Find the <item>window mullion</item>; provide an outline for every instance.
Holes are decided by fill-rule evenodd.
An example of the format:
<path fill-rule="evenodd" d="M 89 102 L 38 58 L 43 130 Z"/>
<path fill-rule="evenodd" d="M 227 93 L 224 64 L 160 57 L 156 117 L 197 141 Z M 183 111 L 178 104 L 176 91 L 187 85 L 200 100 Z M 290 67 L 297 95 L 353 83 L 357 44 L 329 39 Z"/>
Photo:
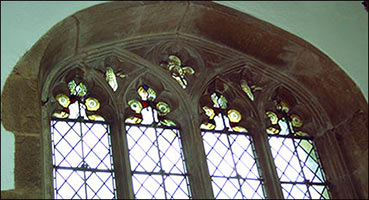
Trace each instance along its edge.
<path fill-rule="evenodd" d="M 281 186 L 274 162 L 273 156 L 272 156 L 268 142 L 268 138 L 266 134 L 265 134 L 263 130 L 258 129 L 253 136 L 254 141 L 254 145 L 257 157 L 257 162 L 259 163 L 262 176 L 264 180 L 264 186 L 266 194 L 267 199 L 284 199 Z"/>

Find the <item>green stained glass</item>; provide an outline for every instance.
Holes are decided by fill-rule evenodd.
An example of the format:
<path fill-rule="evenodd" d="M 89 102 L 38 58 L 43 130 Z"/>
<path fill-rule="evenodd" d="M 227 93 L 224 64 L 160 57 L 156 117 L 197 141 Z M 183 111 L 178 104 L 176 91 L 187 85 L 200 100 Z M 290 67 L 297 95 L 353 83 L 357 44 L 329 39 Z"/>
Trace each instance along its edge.
<path fill-rule="evenodd" d="M 76 95 L 76 86 L 77 86 L 74 80 L 73 80 L 68 83 L 68 87 L 70 91 L 70 94 L 75 95 Z"/>
<path fill-rule="evenodd" d="M 176 126 L 176 125 L 173 121 L 166 119 L 162 120 L 161 119 L 160 123 L 165 126 Z"/>
<path fill-rule="evenodd" d="M 296 134 L 296 135 L 301 136 L 311 136 L 309 134 L 301 131 L 297 131 Z"/>
<path fill-rule="evenodd" d="M 158 102 L 156 105 L 157 111 L 158 109 L 158 114 L 161 116 L 163 116 L 169 113 L 170 112 L 170 108 L 169 105 L 164 102 Z"/>
<path fill-rule="evenodd" d="M 218 100 L 219 104 L 222 109 L 226 109 L 227 107 L 227 100 L 226 99 L 222 94 Z"/>
<path fill-rule="evenodd" d="M 116 91 L 118 87 L 118 85 L 115 74 L 113 71 L 114 70 L 110 67 L 107 67 L 105 75 L 106 75 L 106 80 L 110 86 L 113 90 L 114 91 Z"/>
<path fill-rule="evenodd" d="M 148 96 L 148 100 L 153 101 L 156 99 L 156 93 L 152 88 L 148 88 L 147 90 Z"/>
<path fill-rule="evenodd" d="M 214 104 L 213 107 L 219 108 L 220 107 L 218 102 L 218 98 L 216 94 L 214 92 L 211 96 L 211 98 Z"/>
<path fill-rule="evenodd" d="M 135 99 L 131 100 L 128 102 L 128 104 L 132 110 L 133 110 L 137 113 L 140 113 L 142 109 L 143 106 L 142 106 L 141 102 L 137 101 L 139 100 L 133 100 Z"/>
<path fill-rule="evenodd" d="M 87 91 L 87 87 L 81 82 L 76 88 L 78 93 L 77 94 L 77 95 L 82 97 L 86 95 Z"/>
<path fill-rule="evenodd" d="M 313 148 L 311 143 L 306 140 L 301 140 L 300 145 L 306 152 L 311 152 L 309 151 Z"/>
<path fill-rule="evenodd" d="M 192 68 L 188 66 L 184 67 L 183 68 L 183 73 L 186 74 L 194 74 L 195 72 L 196 71 Z"/>
<path fill-rule="evenodd" d="M 303 123 L 301 119 L 298 115 L 294 114 L 290 115 L 290 116 L 292 123 L 292 125 L 295 127 L 300 127 L 304 124 Z"/>

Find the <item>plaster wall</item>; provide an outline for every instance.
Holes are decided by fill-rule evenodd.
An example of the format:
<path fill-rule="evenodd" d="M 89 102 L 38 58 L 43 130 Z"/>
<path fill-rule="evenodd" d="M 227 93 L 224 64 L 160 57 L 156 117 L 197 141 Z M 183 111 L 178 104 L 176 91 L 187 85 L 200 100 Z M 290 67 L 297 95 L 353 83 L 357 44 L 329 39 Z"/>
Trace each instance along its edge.
<path fill-rule="evenodd" d="M 314 45 L 326 54 L 340 66 L 341 66 L 360 88 L 367 100 L 368 96 L 368 24 L 368 20 L 367 13 L 360 2 L 217 2 L 223 5 L 228 6 L 249 14 L 273 24 L 302 38 Z M 1 91 L 5 82 L 13 67 L 21 56 L 48 30 L 55 24 L 70 15 L 79 10 L 101 3 L 97 1 L 93 2 L 84 1 L 82 2 L 1 2 L 1 59 Z M 1 142 L 1 190 L 14 189 L 14 136 L 2 127 Z"/>

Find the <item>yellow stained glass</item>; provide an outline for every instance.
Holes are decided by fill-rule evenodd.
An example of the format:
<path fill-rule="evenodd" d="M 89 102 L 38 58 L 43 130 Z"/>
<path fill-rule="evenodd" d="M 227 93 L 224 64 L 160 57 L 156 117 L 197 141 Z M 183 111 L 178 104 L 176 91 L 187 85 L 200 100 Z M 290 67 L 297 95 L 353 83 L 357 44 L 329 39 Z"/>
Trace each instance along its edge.
<path fill-rule="evenodd" d="M 246 128 L 239 126 L 234 126 L 236 127 L 232 127 L 233 131 L 247 133 L 248 132 Z"/>
<path fill-rule="evenodd" d="M 70 102 L 70 101 L 69 97 L 63 94 L 58 94 L 56 97 L 56 99 L 60 105 L 61 105 L 66 108 L 69 106 Z"/>
<path fill-rule="evenodd" d="M 138 100 L 132 99 L 134 100 L 130 100 L 128 103 L 128 104 L 132 110 L 133 110 L 137 113 L 140 113 L 142 109 L 143 105 L 142 107 L 141 101 L 140 103 Z"/>
<path fill-rule="evenodd" d="M 307 133 L 302 131 L 298 131 L 297 130 L 296 135 L 301 136 L 311 136 Z"/>
<path fill-rule="evenodd" d="M 148 97 L 148 93 L 141 85 L 138 90 L 139 91 L 137 91 L 141 98 L 141 99 L 145 101 L 145 99 L 146 101 Z"/>
<path fill-rule="evenodd" d="M 195 72 L 195 71 L 192 67 L 186 66 L 187 67 L 183 67 L 183 70 L 184 74 L 194 74 Z"/>
<path fill-rule="evenodd" d="M 282 111 L 286 112 L 287 114 L 289 111 L 289 106 L 286 102 L 282 101 L 281 100 L 280 104 Z"/>
<path fill-rule="evenodd" d="M 269 127 L 271 128 L 267 128 L 266 131 L 269 135 L 270 134 L 274 135 L 279 133 L 280 131 L 280 130 L 273 127 Z"/>
<path fill-rule="evenodd" d="M 211 119 L 213 119 L 215 115 L 215 113 L 213 109 L 207 106 L 205 106 L 201 108 L 206 112 L 204 113 Z"/>
<path fill-rule="evenodd" d="M 210 123 L 204 123 L 200 125 L 200 129 L 211 130 L 213 130 L 215 127 L 215 125 Z"/>
<path fill-rule="evenodd" d="M 303 123 L 301 119 L 298 115 L 294 114 L 290 115 L 290 116 L 292 123 L 292 125 L 295 127 L 300 127 L 304 124 Z"/>
<path fill-rule="evenodd" d="M 173 121 L 166 119 L 162 120 L 161 119 L 160 123 L 165 126 L 176 126 L 176 125 Z"/>
<path fill-rule="evenodd" d="M 129 117 L 124 121 L 127 123 L 136 124 L 138 124 L 143 120 L 137 117 L 132 116 L 134 117 Z"/>
<path fill-rule="evenodd" d="M 171 69 L 176 66 L 181 66 L 181 61 L 178 57 L 174 55 L 170 55 L 169 58 L 169 70 L 173 70 Z"/>
<path fill-rule="evenodd" d="M 63 111 L 59 110 L 57 112 L 56 110 L 53 114 L 53 117 L 62 118 L 66 118 L 70 115 L 67 113 Z"/>
<path fill-rule="evenodd" d="M 157 111 L 158 109 L 158 114 L 161 116 L 163 116 L 169 113 L 170 112 L 170 108 L 169 105 L 164 102 L 158 102 L 156 105 Z"/>
<path fill-rule="evenodd" d="M 107 67 L 105 75 L 106 75 L 106 80 L 110 86 L 113 90 L 114 91 L 116 91 L 118 87 L 118 83 L 117 83 L 115 74 L 114 73 L 112 68 L 111 67 Z"/>
<path fill-rule="evenodd" d="M 245 80 L 241 80 L 241 87 L 242 89 L 247 95 L 251 101 L 254 101 L 254 96 L 251 90 L 251 88 L 250 88 Z"/>
<path fill-rule="evenodd" d="M 278 117 L 274 112 L 268 111 L 266 112 L 267 118 L 268 116 L 274 126 L 276 124 L 278 123 Z"/>
<path fill-rule="evenodd" d="M 90 97 L 85 100 L 85 104 L 87 108 L 87 110 L 91 111 L 95 111 L 99 109 L 100 108 L 100 104 L 98 100 L 96 98 Z"/>
<path fill-rule="evenodd" d="M 238 111 L 234 109 L 230 109 L 227 114 L 228 114 L 228 117 L 230 121 L 234 123 L 238 123 L 241 119 L 242 118 L 240 112 L 238 112 Z"/>
<path fill-rule="evenodd" d="M 98 115 L 90 115 L 88 116 L 89 120 L 98 121 L 105 121 L 105 120 L 102 116 Z"/>

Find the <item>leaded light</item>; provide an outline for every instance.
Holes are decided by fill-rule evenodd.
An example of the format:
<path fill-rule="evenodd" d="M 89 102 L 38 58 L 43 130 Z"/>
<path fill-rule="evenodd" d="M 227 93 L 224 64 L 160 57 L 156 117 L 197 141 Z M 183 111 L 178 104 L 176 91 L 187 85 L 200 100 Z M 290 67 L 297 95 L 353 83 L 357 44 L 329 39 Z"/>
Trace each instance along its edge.
<path fill-rule="evenodd" d="M 227 109 L 227 99 L 222 95 L 215 93 L 211 95 L 212 102 L 215 104 L 210 107 L 206 106 L 201 107 L 209 118 L 207 122 L 201 124 L 201 130 L 208 167 L 208 171 L 211 179 L 215 199 L 262 199 L 266 198 L 264 191 L 263 180 L 259 172 L 259 168 L 256 159 L 252 138 L 245 127 L 238 125 L 242 118 L 241 113 L 235 109 Z"/>
<path fill-rule="evenodd" d="M 284 198 L 289 199 L 329 199 L 330 197 L 328 190 L 328 186 L 312 137 L 307 133 L 300 130 L 303 125 L 303 121 L 299 115 L 290 112 L 289 105 L 283 101 L 275 101 L 276 108 L 277 112 L 267 111 L 266 114 L 270 121 L 270 125 L 266 131 L 268 135 L 269 142 L 279 178 L 281 183 Z"/>
<path fill-rule="evenodd" d="M 116 198 L 116 191 L 114 169 L 110 136 L 110 128 L 102 116 L 96 113 L 100 107 L 98 99 L 91 97 L 87 97 L 87 87 L 81 82 L 77 84 L 74 80 L 67 83 L 71 94 L 57 94 L 56 99 L 62 108 L 55 111 L 52 116 L 51 125 L 51 135 L 52 145 L 54 185 L 54 198 L 59 199 L 71 199 L 75 198 L 90 199 L 111 199 Z"/>
<path fill-rule="evenodd" d="M 137 199 L 143 199 L 154 198 L 156 199 L 191 198 L 191 193 L 189 185 L 188 175 L 182 151 L 181 137 L 179 129 L 174 122 L 165 117 L 170 111 L 170 107 L 167 103 L 162 101 L 156 102 L 156 92 L 151 88 L 144 84 L 137 89 L 140 100 L 132 99 L 127 102 L 133 114 L 125 119 L 125 124 L 129 154 L 134 196 Z"/>

